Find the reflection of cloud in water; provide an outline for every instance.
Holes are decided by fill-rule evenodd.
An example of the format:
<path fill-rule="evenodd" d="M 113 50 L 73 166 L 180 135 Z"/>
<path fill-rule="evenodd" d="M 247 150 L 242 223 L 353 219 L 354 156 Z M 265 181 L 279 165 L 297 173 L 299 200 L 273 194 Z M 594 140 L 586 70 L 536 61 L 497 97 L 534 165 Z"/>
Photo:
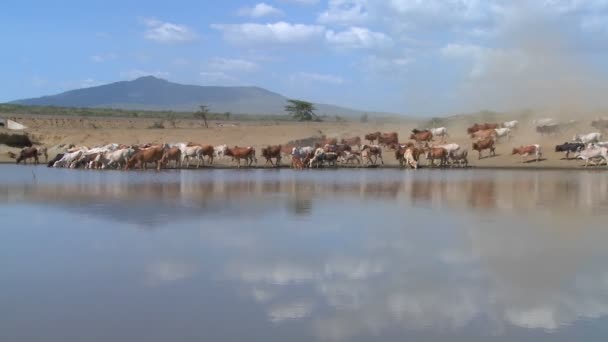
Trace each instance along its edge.
<path fill-rule="evenodd" d="M 272 306 L 268 314 L 271 322 L 278 323 L 289 320 L 296 320 L 308 317 L 311 314 L 313 307 L 312 303 L 307 301 L 298 301 L 290 303 Z"/>
<path fill-rule="evenodd" d="M 153 286 L 161 285 L 181 281 L 189 278 L 193 276 L 197 273 L 197 269 L 195 265 L 184 263 L 168 261 L 161 261 L 150 265 L 147 270 L 147 278 L 146 283 Z"/>

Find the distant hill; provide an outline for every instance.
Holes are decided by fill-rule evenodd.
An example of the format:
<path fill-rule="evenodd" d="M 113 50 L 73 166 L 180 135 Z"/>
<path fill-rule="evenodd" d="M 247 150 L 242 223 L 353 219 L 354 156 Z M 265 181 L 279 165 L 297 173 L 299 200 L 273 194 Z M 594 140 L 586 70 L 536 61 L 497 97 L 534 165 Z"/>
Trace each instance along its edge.
<path fill-rule="evenodd" d="M 231 112 L 237 114 L 284 114 L 284 108 L 287 98 L 279 94 L 257 87 L 229 87 L 184 85 L 171 82 L 151 76 L 147 76 L 130 81 L 122 81 L 99 86 L 68 91 L 60 94 L 29 99 L 18 100 L 11 103 L 21 105 L 75 107 L 108 108 L 151 110 L 196 111 L 201 103 L 209 106 L 210 110 L 216 113 Z M 364 112 L 331 105 L 317 104 L 318 114 L 337 115 L 348 117 L 359 116 Z"/>

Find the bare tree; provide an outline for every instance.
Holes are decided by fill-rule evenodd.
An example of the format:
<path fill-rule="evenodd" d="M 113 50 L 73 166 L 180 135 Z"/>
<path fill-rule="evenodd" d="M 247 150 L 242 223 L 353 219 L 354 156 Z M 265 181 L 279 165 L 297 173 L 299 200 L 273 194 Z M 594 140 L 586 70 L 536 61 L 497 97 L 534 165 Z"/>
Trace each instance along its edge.
<path fill-rule="evenodd" d="M 199 111 L 198 111 L 193 114 L 195 118 L 198 118 L 199 120 L 203 120 L 205 127 L 208 128 L 207 117 L 208 112 L 209 114 L 209 107 L 205 105 L 200 105 L 199 108 L 200 108 Z"/>

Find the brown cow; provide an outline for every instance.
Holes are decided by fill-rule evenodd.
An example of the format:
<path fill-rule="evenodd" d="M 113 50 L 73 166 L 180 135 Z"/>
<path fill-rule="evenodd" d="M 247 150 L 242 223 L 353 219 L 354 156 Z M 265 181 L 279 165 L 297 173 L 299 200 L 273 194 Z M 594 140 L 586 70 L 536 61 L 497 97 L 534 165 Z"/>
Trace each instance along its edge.
<path fill-rule="evenodd" d="M 467 133 L 470 134 L 472 134 L 478 131 L 482 130 L 486 130 L 499 128 L 500 125 L 498 124 L 492 124 L 488 123 L 480 124 L 475 123 L 475 124 L 467 129 Z"/>
<path fill-rule="evenodd" d="M 235 146 L 232 148 L 226 148 L 225 155 L 236 159 L 237 163 L 237 167 L 240 168 L 241 166 L 241 159 L 245 159 L 247 166 L 251 166 L 254 161 L 257 163 L 257 160 L 255 154 L 255 150 L 252 146 L 246 147 L 241 147 Z"/>
<path fill-rule="evenodd" d="M 389 133 L 385 133 L 381 134 L 378 138 L 378 144 L 382 146 L 393 146 L 393 145 L 398 143 L 398 134 L 395 132 L 391 132 Z"/>
<path fill-rule="evenodd" d="M 27 147 L 23 149 L 22 149 L 16 159 L 16 164 L 19 164 L 22 160 L 26 165 L 27 163 L 27 159 L 31 159 L 32 158 L 34 159 L 34 163 L 37 164 L 39 163 L 38 154 L 38 149 L 34 147 Z"/>
<path fill-rule="evenodd" d="M 141 169 L 146 170 L 147 168 L 147 163 L 156 163 L 156 169 L 160 171 L 161 164 L 160 162 L 163 156 L 164 152 L 164 148 L 161 146 L 148 147 L 150 148 L 141 149 L 134 154 L 129 160 L 124 170 L 128 170 L 134 168 L 137 163 Z"/>
<path fill-rule="evenodd" d="M 215 149 L 213 145 L 202 145 L 201 148 L 201 154 L 203 159 L 205 156 L 208 157 L 208 162 L 210 165 L 214 163 Z"/>
<path fill-rule="evenodd" d="M 281 162 L 281 154 L 282 148 L 281 144 L 276 146 L 269 146 L 261 149 L 261 154 L 266 160 L 266 165 L 271 164 L 271 166 L 279 166 Z M 276 164 L 273 164 L 272 159 L 275 158 L 276 160 Z"/>
<path fill-rule="evenodd" d="M 341 154 L 347 151 L 351 153 L 352 149 L 350 145 L 343 144 L 335 145 L 328 145 L 326 144 L 323 148 L 324 152 L 331 152 L 339 154 Z"/>
<path fill-rule="evenodd" d="M 346 138 L 341 139 L 340 143 L 344 145 L 355 146 L 359 147 L 360 149 L 361 143 L 361 138 L 357 136 L 358 137 Z"/>
<path fill-rule="evenodd" d="M 485 150 L 489 149 L 490 150 L 490 154 L 495 156 L 495 140 L 490 137 L 483 139 L 473 143 L 472 145 L 472 149 L 478 151 L 479 155 L 479 159 L 483 158 L 482 157 L 482 151 Z"/>
<path fill-rule="evenodd" d="M 475 132 L 470 135 L 471 138 L 484 139 L 490 137 L 494 138 L 492 139 L 496 139 L 496 137 L 497 133 L 495 129 L 486 129 L 484 130 L 480 130 Z"/>
<path fill-rule="evenodd" d="M 301 170 L 304 168 L 304 164 L 301 158 L 297 156 L 292 156 L 292 167 L 297 170 Z"/>
<path fill-rule="evenodd" d="M 540 145 L 536 144 L 535 145 L 523 146 L 522 146 L 518 148 L 513 148 L 512 153 L 512 155 L 519 154 L 521 157 L 522 164 L 524 161 L 524 157 L 526 157 L 529 155 L 534 154 L 535 156 L 536 161 L 538 162 L 542 156 L 542 153 Z"/>
<path fill-rule="evenodd" d="M 338 139 L 336 138 L 328 138 L 324 136 L 323 137 L 323 138 L 320 145 L 337 145 L 338 143 Z"/>
<path fill-rule="evenodd" d="M 430 167 L 435 167 L 434 160 L 440 160 L 440 166 L 442 166 L 446 165 L 447 161 L 448 153 L 446 149 L 445 148 L 437 147 L 429 147 L 426 151 L 426 156 L 427 162 Z"/>
<path fill-rule="evenodd" d="M 365 140 L 372 144 L 381 136 L 381 132 L 373 132 L 375 133 L 370 133 L 365 135 Z"/>
<path fill-rule="evenodd" d="M 432 132 L 428 131 L 419 131 L 416 133 L 413 132 L 410 136 L 410 139 L 415 141 L 419 143 L 424 142 L 428 142 L 432 141 L 433 137 L 433 136 Z"/>
<path fill-rule="evenodd" d="M 166 167 L 169 163 L 170 161 L 174 161 L 175 163 L 175 168 L 177 168 L 181 162 L 181 150 L 177 147 L 170 147 L 172 148 L 165 149 L 160 161 L 162 167 Z"/>

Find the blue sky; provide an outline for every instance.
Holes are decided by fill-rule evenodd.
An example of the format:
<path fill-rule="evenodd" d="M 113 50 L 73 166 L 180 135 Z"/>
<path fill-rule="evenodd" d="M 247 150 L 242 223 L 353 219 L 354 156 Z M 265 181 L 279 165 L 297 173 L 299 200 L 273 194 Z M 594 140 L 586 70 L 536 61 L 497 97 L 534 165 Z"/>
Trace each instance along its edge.
<path fill-rule="evenodd" d="M 0 55 L 0 101 L 52 94 L 71 89 L 152 75 L 182 83 L 206 85 L 257 85 L 290 97 L 371 110 L 423 115 L 433 115 L 484 109 L 506 110 L 533 107 L 567 108 L 585 105 L 604 107 L 608 63 L 608 0 L 549 0 L 527 1 L 476 0 L 367 0 L 161 1 L 134 2 L 118 1 L 22 1 L 4 0 L 0 14 L 0 37 L 4 45 Z"/>

